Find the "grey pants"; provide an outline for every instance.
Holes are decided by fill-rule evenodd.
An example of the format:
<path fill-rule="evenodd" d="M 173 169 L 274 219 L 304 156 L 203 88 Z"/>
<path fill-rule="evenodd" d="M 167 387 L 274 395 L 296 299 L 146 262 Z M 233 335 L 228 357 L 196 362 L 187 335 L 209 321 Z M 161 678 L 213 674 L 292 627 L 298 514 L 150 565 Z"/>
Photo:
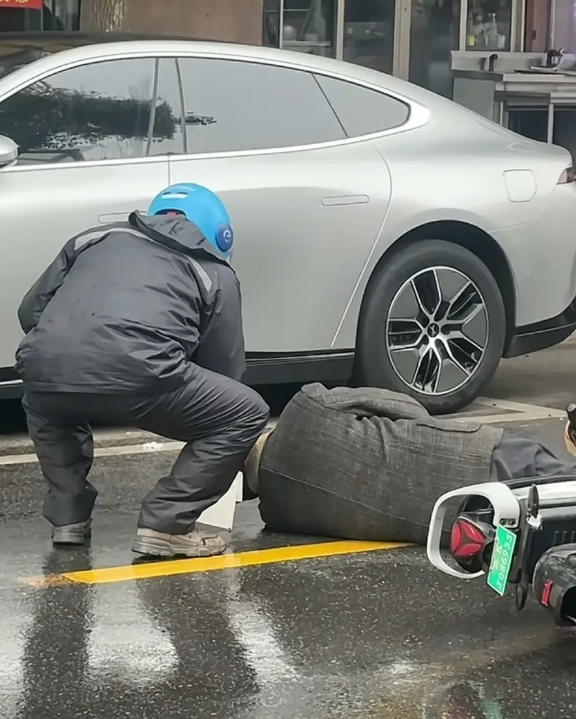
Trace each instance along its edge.
<path fill-rule="evenodd" d="M 43 515 L 56 527 L 85 521 L 90 517 L 98 492 L 87 478 L 92 465 L 94 444 L 90 426 L 93 422 L 115 426 L 131 426 L 150 431 L 167 438 L 186 443 L 169 474 L 159 480 L 156 486 L 143 500 L 138 526 L 172 534 L 184 534 L 190 531 L 201 513 L 216 502 L 227 492 L 253 444 L 267 423 L 269 408 L 260 396 L 247 386 L 218 374 L 192 365 L 184 387 L 160 396 L 124 394 L 42 393 L 26 390 L 23 402 L 29 429 L 48 488 Z"/>

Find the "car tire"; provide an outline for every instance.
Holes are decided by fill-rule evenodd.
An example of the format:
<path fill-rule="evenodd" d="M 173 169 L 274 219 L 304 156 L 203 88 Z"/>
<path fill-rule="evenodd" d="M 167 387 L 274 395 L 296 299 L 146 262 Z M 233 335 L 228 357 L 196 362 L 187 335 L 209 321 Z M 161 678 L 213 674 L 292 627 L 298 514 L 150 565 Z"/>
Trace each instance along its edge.
<path fill-rule="evenodd" d="M 495 279 L 484 263 L 470 251 L 458 245 L 442 240 L 429 239 L 411 243 L 391 252 L 371 278 L 365 296 L 359 323 L 356 352 L 356 382 L 368 386 L 380 387 L 411 395 L 423 404 L 431 414 L 443 414 L 456 412 L 474 401 L 494 374 L 502 356 L 506 333 L 506 319 L 503 299 Z"/>

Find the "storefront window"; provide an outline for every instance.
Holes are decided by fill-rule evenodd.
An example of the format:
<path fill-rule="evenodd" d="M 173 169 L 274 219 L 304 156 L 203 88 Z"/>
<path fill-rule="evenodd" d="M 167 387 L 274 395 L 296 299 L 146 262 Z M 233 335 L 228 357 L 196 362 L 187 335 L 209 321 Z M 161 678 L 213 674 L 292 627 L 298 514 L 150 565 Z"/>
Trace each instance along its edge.
<path fill-rule="evenodd" d="M 551 47 L 555 49 L 562 49 L 568 53 L 576 53 L 576 6 L 573 0 L 552 0 L 551 7 Z"/>
<path fill-rule="evenodd" d="M 12 32 L 32 30 L 41 30 L 42 12 L 40 8 L 26 9 L 11 4 L 9 5 L 0 5 L 0 32 Z"/>
<path fill-rule="evenodd" d="M 410 35 L 410 50 L 409 81 L 446 97 L 452 98 L 453 80 L 451 68 L 451 51 L 458 48 L 461 0 L 413 0 Z"/>
<path fill-rule="evenodd" d="M 467 34 L 466 39 L 466 50 L 498 50 L 509 51 L 511 47 L 512 0 L 468 0 Z"/>
<path fill-rule="evenodd" d="M 336 14 L 337 0 L 284 0 L 284 9 L 282 21 L 282 48 L 328 57 L 335 57 Z"/>
<path fill-rule="evenodd" d="M 79 10 L 80 0 L 45 0 L 45 6 L 49 14 L 44 29 L 74 31 L 79 29 Z"/>
<path fill-rule="evenodd" d="M 41 3 L 34 0 L 29 0 L 29 8 L 14 4 L 0 6 L 0 32 L 39 31 L 74 31 L 79 29 L 79 6 L 80 0 L 45 0 Z"/>
<path fill-rule="evenodd" d="M 395 0 L 347 0 L 345 7 L 344 47 L 344 59 L 348 61 L 388 73 L 392 73 L 394 42 Z"/>
<path fill-rule="evenodd" d="M 550 42 L 551 29 L 550 26 L 551 15 L 550 0 L 526 0 L 525 11 L 525 51 L 530 52 L 545 52 L 551 47 Z"/>
<path fill-rule="evenodd" d="M 262 44 L 267 47 L 279 47 L 280 43 L 280 30 L 281 26 L 280 11 L 280 0 L 264 0 L 263 13 L 263 33 Z"/>

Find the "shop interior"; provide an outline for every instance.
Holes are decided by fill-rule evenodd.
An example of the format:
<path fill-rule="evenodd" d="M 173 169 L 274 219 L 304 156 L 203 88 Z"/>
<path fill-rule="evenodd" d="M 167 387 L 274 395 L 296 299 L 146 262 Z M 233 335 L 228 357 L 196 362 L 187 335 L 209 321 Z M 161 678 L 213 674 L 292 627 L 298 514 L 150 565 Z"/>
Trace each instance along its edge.
<path fill-rule="evenodd" d="M 403 72 L 412 65 L 415 71 L 410 79 L 426 85 L 433 84 L 434 69 L 423 72 L 415 66 L 446 62 L 446 54 L 455 51 L 545 52 L 553 48 L 576 53 L 576 2 L 572 0 L 264 0 L 263 44 L 351 61 L 403 76 Z M 395 56 L 409 55 L 409 62 L 392 62 Z M 408 48 L 402 35 L 409 36 Z"/>
<path fill-rule="evenodd" d="M 401 77 L 458 102 L 524 135 L 565 146 L 576 154 L 576 0 L 264 0 L 263 44 L 313 54 L 343 59 Z"/>
<path fill-rule="evenodd" d="M 42 2 L 31 0 L 27 3 L 29 7 L 24 6 L 21 0 L 3 0 L 0 9 L 0 32 L 74 31 L 79 29 L 79 8 L 80 0 L 46 0 Z"/>

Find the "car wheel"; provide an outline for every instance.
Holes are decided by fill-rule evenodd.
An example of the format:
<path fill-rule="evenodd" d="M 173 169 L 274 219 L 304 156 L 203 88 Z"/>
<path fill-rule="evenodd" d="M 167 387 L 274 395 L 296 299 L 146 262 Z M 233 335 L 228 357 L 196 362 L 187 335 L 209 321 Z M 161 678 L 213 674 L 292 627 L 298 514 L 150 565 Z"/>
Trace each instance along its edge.
<path fill-rule="evenodd" d="M 382 387 L 411 395 L 418 399 L 433 415 L 454 412 L 471 403 L 494 374 L 502 356 L 506 331 L 504 303 L 496 281 L 484 263 L 467 249 L 442 240 L 424 240 L 407 245 L 396 251 L 381 265 L 369 283 L 360 318 L 357 347 L 357 378 L 363 385 Z"/>

